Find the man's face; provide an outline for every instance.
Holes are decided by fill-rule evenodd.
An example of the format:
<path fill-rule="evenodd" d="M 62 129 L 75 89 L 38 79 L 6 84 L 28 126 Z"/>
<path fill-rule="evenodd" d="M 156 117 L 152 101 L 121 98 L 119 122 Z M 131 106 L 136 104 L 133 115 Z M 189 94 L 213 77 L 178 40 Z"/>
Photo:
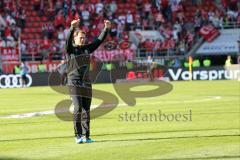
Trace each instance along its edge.
<path fill-rule="evenodd" d="M 74 40 L 75 44 L 80 46 L 85 44 L 86 39 L 86 35 L 84 33 L 80 32 L 74 37 Z"/>

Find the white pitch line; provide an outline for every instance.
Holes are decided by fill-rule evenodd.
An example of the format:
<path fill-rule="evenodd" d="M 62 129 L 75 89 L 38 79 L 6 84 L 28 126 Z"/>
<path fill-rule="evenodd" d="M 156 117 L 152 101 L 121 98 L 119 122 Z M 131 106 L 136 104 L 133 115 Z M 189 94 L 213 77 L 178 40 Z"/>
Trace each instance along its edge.
<path fill-rule="evenodd" d="M 157 102 L 143 103 L 140 102 L 136 104 L 138 105 L 142 105 L 151 104 L 149 105 L 156 104 L 171 104 L 188 103 L 205 102 L 216 100 L 220 100 L 223 98 L 220 96 L 214 96 L 214 97 L 202 99 L 189 100 L 175 101 L 163 101 Z M 46 115 L 50 115 L 55 113 L 54 110 L 49 110 L 47 111 L 35 112 L 19 114 L 4 116 L 0 116 L 0 118 L 5 119 L 12 119 L 27 118 L 36 117 Z M 121 103 L 116 106 L 128 106 L 128 105 L 124 103 Z M 91 105 L 91 109 L 97 108 L 99 106 L 97 105 Z M 73 107 L 71 107 L 70 109 L 71 113 L 73 111 Z"/>

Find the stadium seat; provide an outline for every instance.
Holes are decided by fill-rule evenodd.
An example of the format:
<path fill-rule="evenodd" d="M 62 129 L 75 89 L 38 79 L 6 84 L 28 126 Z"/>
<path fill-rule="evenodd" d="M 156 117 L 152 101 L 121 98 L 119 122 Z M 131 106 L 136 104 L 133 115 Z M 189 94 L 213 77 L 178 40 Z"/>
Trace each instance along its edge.
<path fill-rule="evenodd" d="M 136 77 L 135 72 L 131 71 L 130 70 L 127 74 L 126 78 L 127 80 L 136 79 Z"/>
<path fill-rule="evenodd" d="M 137 74 L 137 78 L 143 78 L 143 76 L 141 72 L 138 72 Z"/>
<path fill-rule="evenodd" d="M 146 72 L 144 72 L 144 77 L 145 79 L 149 77 L 148 76 Z"/>

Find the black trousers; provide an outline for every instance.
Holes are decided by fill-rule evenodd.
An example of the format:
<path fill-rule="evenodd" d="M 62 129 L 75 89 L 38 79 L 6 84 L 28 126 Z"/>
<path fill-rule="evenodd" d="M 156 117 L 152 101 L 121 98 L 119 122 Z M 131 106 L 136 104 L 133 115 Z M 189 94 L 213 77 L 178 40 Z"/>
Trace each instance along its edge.
<path fill-rule="evenodd" d="M 87 84 L 79 83 L 81 84 L 77 84 L 71 85 L 69 87 L 69 91 L 72 102 L 74 106 L 73 119 L 74 129 L 75 135 L 76 137 L 80 137 L 84 136 L 87 138 L 89 138 L 90 134 L 90 109 L 92 98 L 92 86 L 91 84 Z"/>

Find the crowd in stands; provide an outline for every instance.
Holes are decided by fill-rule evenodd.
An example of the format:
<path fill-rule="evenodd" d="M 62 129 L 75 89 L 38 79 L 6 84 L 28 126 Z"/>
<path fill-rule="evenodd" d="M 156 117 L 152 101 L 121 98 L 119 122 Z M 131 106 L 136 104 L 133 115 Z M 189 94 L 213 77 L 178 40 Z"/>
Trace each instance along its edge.
<path fill-rule="evenodd" d="M 41 30 L 42 34 L 42 42 L 40 46 L 35 43 L 27 43 L 23 40 L 21 46 L 21 51 L 25 52 L 38 49 L 38 52 L 43 55 L 47 55 L 51 52 L 60 54 L 64 52 L 65 39 L 71 22 L 71 20 L 80 18 L 81 22 L 80 27 L 87 32 L 88 40 L 91 41 L 97 37 L 104 25 L 102 20 L 109 19 L 113 24 L 107 41 L 113 41 L 118 44 L 121 41 L 129 41 L 129 31 L 156 30 L 160 32 L 161 38 L 155 40 L 147 39 L 143 41 L 137 46 L 130 47 L 134 50 L 140 48 L 142 52 L 150 53 L 155 52 L 159 55 L 166 53 L 169 55 L 183 55 L 190 50 L 194 43 L 199 37 L 199 30 L 203 25 L 211 24 L 220 29 L 233 22 L 240 25 L 240 19 L 239 4 L 238 0 L 221 0 L 221 4 L 224 10 L 210 8 L 206 9 L 203 4 L 209 1 L 204 0 L 191 0 L 191 5 L 196 8 L 195 14 L 191 17 L 187 16 L 188 10 L 184 4 L 190 0 L 121 0 L 117 1 L 111 0 L 50 0 L 46 1 L 42 0 L 33 0 L 33 10 L 37 12 L 39 16 L 47 17 L 48 22 L 42 24 Z M 0 3 L 0 46 L 15 46 L 16 44 L 11 42 L 18 40 L 20 31 L 24 29 L 27 19 L 25 12 L 21 5 L 21 0 L 14 1 L 12 0 L 2 0 Z"/>
<path fill-rule="evenodd" d="M 4 0 L 0 1 L 0 47 L 14 47 L 17 45 L 16 41 L 18 41 L 20 34 L 20 32 L 24 29 L 26 22 L 26 16 L 25 11 L 22 7 L 20 1 L 20 0 L 13 1 L 11 0 Z"/>

